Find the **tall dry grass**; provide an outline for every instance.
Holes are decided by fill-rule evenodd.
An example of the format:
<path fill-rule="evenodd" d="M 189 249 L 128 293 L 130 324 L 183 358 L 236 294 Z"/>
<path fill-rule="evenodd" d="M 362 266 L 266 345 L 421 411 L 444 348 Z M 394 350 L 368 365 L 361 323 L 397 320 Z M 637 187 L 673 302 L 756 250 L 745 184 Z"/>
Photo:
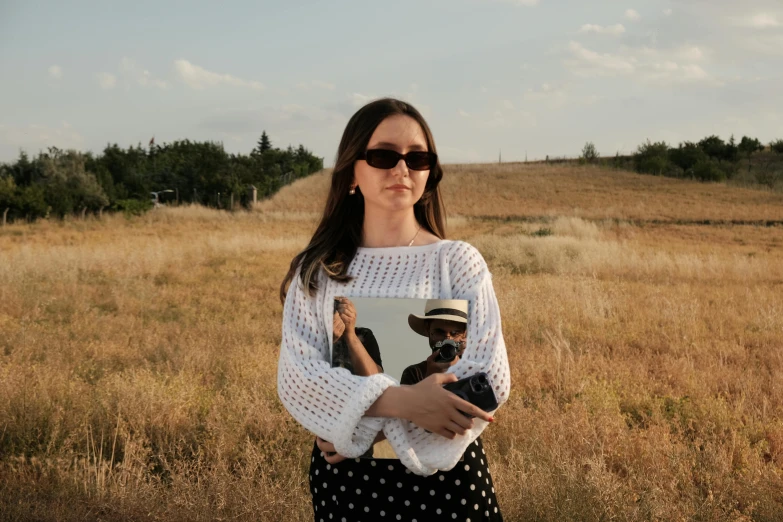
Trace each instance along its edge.
<path fill-rule="evenodd" d="M 783 514 L 783 227 L 681 224 L 721 214 L 736 219 L 779 219 L 766 195 L 709 186 L 694 192 L 688 183 L 675 188 L 694 203 L 664 217 L 652 208 L 675 210 L 667 180 L 596 171 L 469 166 L 447 170 L 454 174 L 444 186 L 448 208 L 460 214 L 450 221 L 451 237 L 469 240 L 482 251 L 493 272 L 513 376 L 513 394 L 484 436 L 500 504 L 507 520 L 781 520 Z M 233 214 L 196 207 L 158 210 L 139 218 L 56 222 L 0 227 L 0 518 L 7 520 L 246 520 L 305 520 L 313 518 L 305 479 L 312 437 L 292 420 L 275 396 L 281 313 L 276 290 L 290 260 L 314 230 L 327 175 L 296 182 L 251 212 Z M 485 193 L 465 205 L 467 180 L 479 171 Z M 648 191 L 644 210 L 615 196 L 629 190 Z M 591 193 L 579 185 L 586 174 L 605 181 Z M 490 195 L 514 190 L 518 199 L 494 200 Z M 543 189 L 562 177 L 557 199 Z"/>

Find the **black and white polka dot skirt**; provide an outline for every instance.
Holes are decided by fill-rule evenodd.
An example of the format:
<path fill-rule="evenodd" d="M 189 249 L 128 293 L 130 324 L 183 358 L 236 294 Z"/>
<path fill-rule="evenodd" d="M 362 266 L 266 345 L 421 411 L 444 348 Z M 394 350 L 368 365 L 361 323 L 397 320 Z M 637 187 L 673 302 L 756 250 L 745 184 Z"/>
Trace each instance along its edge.
<path fill-rule="evenodd" d="M 327 463 L 318 447 L 314 443 L 309 475 L 315 522 L 406 521 L 503 521 L 497 501 L 483 446 L 479 438 L 467 447 L 462 461 L 449 471 L 440 471 L 424 478 L 411 472 L 395 459 L 347 459 L 335 465 Z"/>

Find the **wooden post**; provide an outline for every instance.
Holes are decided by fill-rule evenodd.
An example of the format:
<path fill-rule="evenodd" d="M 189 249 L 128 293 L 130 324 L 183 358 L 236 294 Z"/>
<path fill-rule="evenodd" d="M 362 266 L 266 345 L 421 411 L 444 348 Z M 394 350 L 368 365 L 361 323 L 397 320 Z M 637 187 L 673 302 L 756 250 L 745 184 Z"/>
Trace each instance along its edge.
<path fill-rule="evenodd" d="M 82 207 L 81 214 L 81 219 L 84 220 L 85 218 L 85 216 L 87 208 L 86 206 L 84 207 Z"/>
<path fill-rule="evenodd" d="M 248 205 L 251 209 L 257 202 L 257 188 L 253 185 L 249 185 L 248 190 L 248 194 L 247 199 Z"/>
<path fill-rule="evenodd" d="M 229 210 L 232 211 L 234 210 L 234 193 L 232 192 L 230 196 L 230 205 Z"/>
<path fill-rule="evenodd" d="M 6 218 L 8 213 L 10 209 L 10 207 L 9 207 L 4 210 L 3 215 L 2 226 L 6 226 Z"/>
<path fill-rule="evenodd" d="M 99 209 L 98 218 L 101 219 L 102 219 L 102 212 L 105 207 L 106 206 L 101 206 Z"/>

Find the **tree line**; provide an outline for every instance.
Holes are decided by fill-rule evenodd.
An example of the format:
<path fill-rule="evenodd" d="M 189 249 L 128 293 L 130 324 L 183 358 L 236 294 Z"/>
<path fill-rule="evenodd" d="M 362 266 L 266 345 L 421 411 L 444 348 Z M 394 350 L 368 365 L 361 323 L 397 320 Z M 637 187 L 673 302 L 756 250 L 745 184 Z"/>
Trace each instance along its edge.
<path fill-rule="evenodd" d="M 621 168 L 628 168 L 640 173 L 706 181 L 722 181 L 743 175 L 760 184 L 772 187 L 783 181 L 783 140 L 774 140 L 765 147 L 758 139 L 744 136 L 738 143 L 732 135 L 727 142 L 714 134 L 696 142 L 687 141 L 679 143 L 677 147 L 671 146 L 664 141 L 654 142 L 648 140 L 639 146 L 631 156 L 620 156 L 619 152 L 614 158 L 601 158 L 592 142 L 586 143 L 579 158 L 584 162 L 599 162 Z"/>
<path fill-rule="evenodd" d="M 258 199 L 270 196 L 285 184 L 323 169 L 323 158 L 315 156 L 302 145 L 281 149 L 274 146 L 264 130 L 255 148 L 249 155 L 227 153 L 220 143 L 183 140 L 157 145 L 152 138 L 147 148 L 140 144 L 123 149 L 116 144 L 108 144 L 100 154 L 51 147 L 32 158 L 22 151 L 15 162 L 0 164 L 0 222 L 25 219 L 29 221 L 48 216 L 63 217 L 70 214 L 100 213 L 106 210 L 138 214 L 151 208 L 158 202 L 188 202 L 226 209 L 232 204 L 248 204 L 249 186 L 255 186 Z"/>

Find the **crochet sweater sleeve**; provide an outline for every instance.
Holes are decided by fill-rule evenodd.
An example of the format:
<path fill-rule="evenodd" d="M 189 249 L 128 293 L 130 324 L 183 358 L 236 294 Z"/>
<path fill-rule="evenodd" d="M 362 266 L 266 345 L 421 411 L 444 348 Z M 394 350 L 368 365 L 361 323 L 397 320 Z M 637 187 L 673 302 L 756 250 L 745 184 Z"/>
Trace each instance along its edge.
<path fill-rule="evenodd" d="M 463 242 L 455 242 L 455 246 L 447 253 L 442 262 L 449 265 L 442 270 L 451 279 L 443 283 L 442 298 L 467 299 L 469 303 L 467 346 L 461 360 L 448 370 L 460 378 L 486 371 L 499 405 L 505 404 L 510 392 L 510 374 L 505 344 L 502 333 L 500 313 L 489 270 L 481 254 L 472 246 Z M 455 466 L 466 449 L 482 432 L 489 423 L 474 417 L 474 427 L 462 436 L 458 436 L 451 440 L 434 433 L 429 433 L 407 420 L 394 418 L 386 422 L 384 433 L 403 464 L 416 474 L 429 476 L 440 470 L 449 470 Z"/>
<path fill-rule="evenodd" d="M 332 368 L 329 359 L 328 335 L 320 303 L 323 298 L 322 289 L 326 287 L 323 272 L 319 273 L 319 292 L 311 297 L 302 287 L 298 269 L 286 297 L 284 306 L 282 336 L 278 367 L 277 385 L 279 398 L 291 415 L 307 430 L 327 441 L 333 443 L 338 453 L 347 457 L 358 457 L 367 451 L 387 419 L 365 416 L 365 412 L 388 387 L 396 383 L 390 376 L 380 373 L 367 377 L 353 375 L 345 368 Z"/>

